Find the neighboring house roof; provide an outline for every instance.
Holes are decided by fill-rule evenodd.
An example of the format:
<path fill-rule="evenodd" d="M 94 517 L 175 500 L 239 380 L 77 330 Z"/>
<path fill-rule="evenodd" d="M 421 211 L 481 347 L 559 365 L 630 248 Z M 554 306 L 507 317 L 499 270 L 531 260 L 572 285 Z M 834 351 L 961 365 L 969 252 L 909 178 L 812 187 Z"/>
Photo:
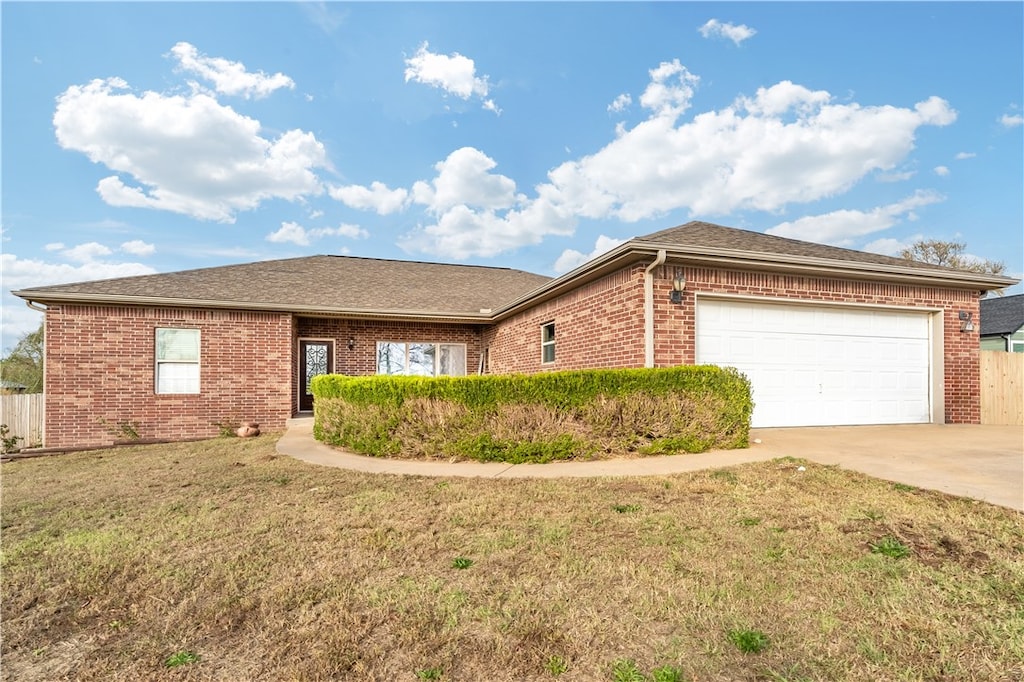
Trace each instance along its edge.
<path fill-rule="evenodd" d="M 173 305 L 291 311 L 295 313 L 486 322 L 500 319 L 637 261 L 651 262 L 663 252 L 669 264 L 703 265 L 767 271 L 991 290 L 1017 283 L 1014 279 L 957 270 L 902 259 L 795 240 L 701 222 L 692 222 L 628 241 L 556 279 L 504 268 L 330 256 L 316 256 L 28 289 L 11 292 L 26 300 L 49 304 L 64 302 L 117 303 L 144 305 Z"/>
<path fill-rule="evenodd" d="M 980 336 L 1004 336 L 1014 333 L 1024 325 L 1024 294 L 985 299 L 980 302 Z"/>

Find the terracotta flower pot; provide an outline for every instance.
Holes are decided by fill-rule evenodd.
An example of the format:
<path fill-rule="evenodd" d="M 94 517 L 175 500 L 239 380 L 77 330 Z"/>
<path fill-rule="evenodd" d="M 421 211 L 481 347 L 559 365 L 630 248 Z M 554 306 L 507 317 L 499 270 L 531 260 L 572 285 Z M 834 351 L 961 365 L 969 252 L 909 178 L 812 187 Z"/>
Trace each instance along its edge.
<path fill-rule="evenodd" d="M 236 432 L 238 436 L 243 438 L 248 437 L 252 437 L 260 435 L 259 424 L 254 422 L 248 422 L 239 427 Z"/>

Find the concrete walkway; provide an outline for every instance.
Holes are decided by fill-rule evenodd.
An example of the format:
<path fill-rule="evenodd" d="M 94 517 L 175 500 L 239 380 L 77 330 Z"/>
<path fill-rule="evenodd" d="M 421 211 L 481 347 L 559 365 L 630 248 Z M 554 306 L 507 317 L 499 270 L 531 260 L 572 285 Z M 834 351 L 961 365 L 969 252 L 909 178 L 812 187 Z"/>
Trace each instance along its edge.
<path fill-rule="evenodd" d="M 312 438 L 312 417 L 289 419 L 287 430 L 276 446 L 278 452 L 310 463 L 371 473 L 443 477 L 550 478 L 668 475 L 790 456 L 858 471 L 871 476 L 973 498 L 1024 511 L 1024 430 L 1018 427 L 963 425 L 920 425 L 753 429 L 749 449 L 642 458 L 516 465 L 497 463 L 395 460 L 358 455 L 324 445 Z"/>

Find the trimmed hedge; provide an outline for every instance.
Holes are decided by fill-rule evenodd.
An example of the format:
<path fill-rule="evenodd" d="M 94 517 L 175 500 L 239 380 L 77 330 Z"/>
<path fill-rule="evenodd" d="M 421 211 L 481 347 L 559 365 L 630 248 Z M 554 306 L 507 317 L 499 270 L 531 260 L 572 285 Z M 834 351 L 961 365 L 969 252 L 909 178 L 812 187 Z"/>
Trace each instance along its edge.
<path fill-rule="evenodd" d="M 411 458 L 459 458 L 516 463 L 592 458 L 633 453 L 648 455 L 747 447 L 752 404 L 749 381 L 735 369 L 712 366 L 684 366 L 662 369 L 590 370 L 535 374 L 426 378 L 422 377 L 322 375 L 314 378 L 311 386 L 315 399 L 314 435 L 322 441 L 369 455 Z"/>

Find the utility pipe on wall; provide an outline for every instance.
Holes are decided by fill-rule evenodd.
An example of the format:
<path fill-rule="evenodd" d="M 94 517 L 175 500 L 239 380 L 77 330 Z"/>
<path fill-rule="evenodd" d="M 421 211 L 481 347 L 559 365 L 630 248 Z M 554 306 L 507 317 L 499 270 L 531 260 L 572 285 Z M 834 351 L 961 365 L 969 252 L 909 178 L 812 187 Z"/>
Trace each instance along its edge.
<path fill-rule="evenodd" d="M 645 270 L 644 275 L 644 333 L 645 355 L 645 368 L 651 368 L 655 367 L 654 326 L 654 283 L 653 270 L 664 263 L 666 259 L 666 250 L 659 250 L 655 259 Z"/>

